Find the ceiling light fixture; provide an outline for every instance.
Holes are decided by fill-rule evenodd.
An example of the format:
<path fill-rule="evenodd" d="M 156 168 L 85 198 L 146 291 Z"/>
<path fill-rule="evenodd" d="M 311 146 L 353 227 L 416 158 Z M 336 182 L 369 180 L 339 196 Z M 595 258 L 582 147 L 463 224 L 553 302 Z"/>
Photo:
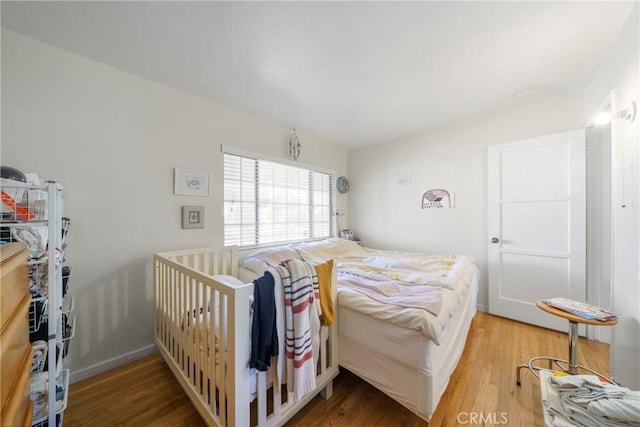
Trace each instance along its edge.
<path fill-rule="evenodd" d="M 610 123 L 611 119 L 611 112 L 609 111 L 603 111 L 605 112 L 601 112 L 596 115 L 592 123 L 596 126 L 602 126 L 607 124 Z"/>
<path fill-rule="evenodd" d="M 596 115 L 592 123 L 597 126 L 605 125 L 611 122 L 612 118 L 617 118 L 622 119 L 631 123 L 635 120 L 637 113 L 637 107 L 635 101 L 632 101 L 630 105 L 625 109 L 619 111 L 614 114 L 608 111 L 602 112 Z"/>
<path fill-rule="evenodd" d="M 287 156 L 295 161 L 297 161 L 301 153 L 301 145 L 297 134 L 295 128 L 294 128 L 289 135 L 288 144 Z"/>

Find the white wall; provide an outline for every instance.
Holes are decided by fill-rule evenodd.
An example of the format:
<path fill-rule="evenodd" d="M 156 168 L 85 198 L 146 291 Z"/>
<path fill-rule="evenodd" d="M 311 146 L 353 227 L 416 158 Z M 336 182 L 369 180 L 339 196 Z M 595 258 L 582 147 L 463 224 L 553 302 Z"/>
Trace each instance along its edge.
<path fill-rule="evenodd" d="M 362 238 L 365 246 L 416 251 L 445 252 L 461 252 L 474 257 L 481 271 L 479 307 L 486 311 L 488 302 L 487 281 L 487 183 L 487 146 L 583 127 L 583 102 L 581 94 L 576 93 L 549 101 L 475 119 L 413 138 L 350 151 L 348 165 L 351 187 L 349 202 L 350 225 Z M 455 209 L 421 209 L 421 195 L 430 188 L 443 188 L 455 191 Z M 406 187 L 398 184 L 398 173 L 408 172 L 410 184 Z"/>
<path fill-rule="evenodd" d="M 64 184 L 65 214 L 72 220 L 67 258 L 74 271 L 69 290 L 76 298 L 77 334 L 72 344 L 71 359 L 72 378 L 76 380 L 107 369 L 152 351 L 152 254 L 159 251 L 222 244 L 222 160 L 220 145 L 225 144 L 283 158 L 289 130 L 233 111 L 9 31 L 2 30 L 2 163 Z M 297 129 L 304 149 L 299 162 L 334 170 L 339 174 L 346 174 L 347 150 L 314 138 Z M 206 198 L 173 195 L 173 171 L 175 167 L 212 171 L 212 195 Z M 201 230 L 181 230 L 180 215 L 181 205 L 203 205 L 206 209 L 205 228 Z M 346 209 L 347 198 L 339 196 L 338 209 Z"/>
<path fill-rule="evenodd" d="M 640 166 L 639 131 L 640 116 L 631 123 L 616 118 L 611 124 L 612 156 L 612 221 L 613 229 L 612 294 L 613 308 L 620 313 L 619 324 L 612 329 L 611 362 L 612 375 L 621 383 L 633 389 L 640 389 L 640 302 L 640 182 L 638 172 Z M 640 103 L 639 66 L 639 8 L 636 4 L 616 42 L 600 67 L 585 93 L 587 118 L 593 118 L 612 91 L 612 111 L 616 112 L 627 107 L 633 101 Z"/>

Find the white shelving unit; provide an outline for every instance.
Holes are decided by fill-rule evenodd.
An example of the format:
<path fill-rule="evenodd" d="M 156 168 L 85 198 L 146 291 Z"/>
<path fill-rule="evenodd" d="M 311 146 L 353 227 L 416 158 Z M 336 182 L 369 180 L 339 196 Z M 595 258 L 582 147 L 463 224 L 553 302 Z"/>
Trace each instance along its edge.
<path fill-rule="evenodd" d="M 2 196 L 3 206 L 1 226 L 2 230 L 2 240 L 17 241 L 24 241 L 29 245 L 30 256 L 29 260 L 30 288 L 33 298 L 30 315 L 30 333 L 38 333 L 41 337 L 31 346 L 35 349 L 32 369 L 31 396 L 34 401 L 33 426 L 62 426 L 63 412 L 67 404 L 69 372 L 62 369 L 62 355 L 66 356 L 69 341 L 74 334 L 75 318 L 72 322 L 68 308 L 65 317 L 72 327 L 63 329 L 63 289 L 62 270 L 64 259 L 62 212 L 63 213 L 62 185 L 50 182 L 43 186 L 31 186 L 17 182 L 13 185 L 2 179 Z M 38 330 L 45 325 L 46 320 L 46 332 Z M 47 371 L 43 371 L 46 357 Z"/>

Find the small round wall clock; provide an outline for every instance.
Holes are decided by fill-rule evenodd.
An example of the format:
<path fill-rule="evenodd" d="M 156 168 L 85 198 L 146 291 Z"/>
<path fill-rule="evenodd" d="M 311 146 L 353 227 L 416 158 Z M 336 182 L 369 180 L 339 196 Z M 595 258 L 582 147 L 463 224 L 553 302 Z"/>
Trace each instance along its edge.
<path fill-rule="evenodd" d="M 349 182 L 347 178 L 343 176 L 341 176 L 337 178 L 336 182 L 336 186 L 339 193 L 342 194 L 347 193 L 349 189 Z"/>

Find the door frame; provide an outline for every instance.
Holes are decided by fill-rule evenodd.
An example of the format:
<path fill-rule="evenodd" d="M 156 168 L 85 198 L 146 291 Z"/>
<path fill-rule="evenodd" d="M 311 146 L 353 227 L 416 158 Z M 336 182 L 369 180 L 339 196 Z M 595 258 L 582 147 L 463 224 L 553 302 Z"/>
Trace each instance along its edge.
<path fill-rule="evenodd" d="M 613 304 L 613 289 L 612 285 L 613 275 L 613 180 L 612 171 L 614 130 L 610 121 L 606 129 L 601 132 L 608 133 L 608 142 L 607 147 L 602 147 L 602 137 L 595 141 L 590 141 L 587 134 L 587 257 L 587 291 L 586 300 L 591 304 L 607 308 L 611 308 Z M 612 329 L 586 325 L 586 338 L 611 344 L 612 334 Z M 597 111 L 602 112 L 612 112 L 616 95 L 610 91 Z M 601 179 L 603 175 L 602 167 L 607 168 L 609 193 L 603 195 Z M 606 197 L 608 206 L 608 219 L 602 216 L 601 203 Z M 609 162 L 608 166 L 603 164 L 602 149 L 608 149 Z M 608 272 L 603 270 L 602 262 L 605 258 L 608 262 Z M 590 122 L 588 128 L 599 126 Z M 608 278 L 604 280 L 603 274 L 607 274 Z M 589 165 L 596 168 L 590 170 Z M 594 172 L 599 174 L 593 177 Z M 606 243 L 604 239 L 609 239 Z"/>

